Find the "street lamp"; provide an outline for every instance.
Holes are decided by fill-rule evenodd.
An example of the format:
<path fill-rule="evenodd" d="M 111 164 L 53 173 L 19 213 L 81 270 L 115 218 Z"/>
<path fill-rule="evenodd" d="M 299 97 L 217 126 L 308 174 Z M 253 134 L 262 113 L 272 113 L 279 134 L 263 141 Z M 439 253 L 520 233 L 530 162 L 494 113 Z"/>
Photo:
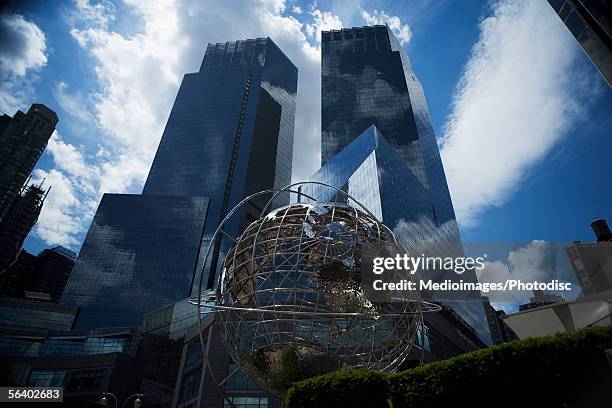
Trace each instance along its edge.
<path fill-rule="evenodd" d="M 115 402 L 115 406 L 117 406 L 118 402 L 117 401 L 117 397 L 112 393 L 103 393 L 100 403 L 104 406 L 108 406 L 109 402 L 108 397 L 111 396 L 114 398 Z"/>
<path fill-rule="evenodd" d="M 121 405 L 121 408 L 123 408 L 130 399 L 135 397 L 133 405 L 134 408 L 140 408 L 142 404 L 142 400 L 143 394 L 138 393 L 131 395 L 126 398 Z M 108 406 L 109 402 L 109 396 L 113 398 L 115 402 L 115 407 L 118 407 L 118 399 L 114 393 L 106 392 L 101 395 L 100 403 L 104 406 Z"/>

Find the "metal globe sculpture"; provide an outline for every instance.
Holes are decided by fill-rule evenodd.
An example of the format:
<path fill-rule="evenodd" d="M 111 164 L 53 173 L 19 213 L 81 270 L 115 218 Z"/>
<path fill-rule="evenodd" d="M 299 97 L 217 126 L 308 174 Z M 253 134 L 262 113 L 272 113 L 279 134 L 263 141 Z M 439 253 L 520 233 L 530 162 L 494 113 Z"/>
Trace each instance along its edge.
<path fill-rule="evenodd" d="M 363 248 L 368 244 L 396 242 L 393 233 L 365 209 L 361 210 L 347 204 L 309 202 L 298 203 L 269 212 L 250 224 L 234 242 L 225 257 L 216 293 L 214 308 L 226 348 L 234 361 L 260 386 L 275 394 L 283 394 L 293 381 L 344 368 L 360 368 L 387 371 L 395 371 L 410 353 L 422 352 L 416 347 L 418 331 L 422 324 L 423 305 L 415 292 L 400 301 L 374 302 L 360 289 Z M 205 304 L 200 296 L 199 305 Z"/>

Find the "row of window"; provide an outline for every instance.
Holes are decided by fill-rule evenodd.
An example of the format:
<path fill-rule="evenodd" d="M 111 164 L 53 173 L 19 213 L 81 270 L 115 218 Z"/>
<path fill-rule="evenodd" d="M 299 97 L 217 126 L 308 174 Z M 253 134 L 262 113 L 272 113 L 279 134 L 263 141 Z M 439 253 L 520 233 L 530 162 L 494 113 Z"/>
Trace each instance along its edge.
<path fill-rule="evenodd" d="M 64 387 L 66 391 L 71 392 L 99 390 L 106 375 L 106 369 L 91 369 L 93 370 L 71 371 L 32 371 L 28 381 L 28 386 L 39 387 Z"/>
<path fill-rule="evenodd" d="M 264 396 L 257 396 L 253 397 L 249 396 L 228 396 L 224 403 L 224 407 L 243 408 L 267 408 L 269 403 L 269 398 Z"/>
<path fill-rule="evenodd" d="M 69 339 L 63 338 L 51 338 L 46 340 L 34 339 L 24 339 L 12 337 L 0 337 L 0 355 L 7 356 L 67 356 L 90 355 L 102 354 L 116 352 L 130 353 L 132 346 L 132 340 L 131 336 L 124 336 L 120 337 L 100 337 Z"/>

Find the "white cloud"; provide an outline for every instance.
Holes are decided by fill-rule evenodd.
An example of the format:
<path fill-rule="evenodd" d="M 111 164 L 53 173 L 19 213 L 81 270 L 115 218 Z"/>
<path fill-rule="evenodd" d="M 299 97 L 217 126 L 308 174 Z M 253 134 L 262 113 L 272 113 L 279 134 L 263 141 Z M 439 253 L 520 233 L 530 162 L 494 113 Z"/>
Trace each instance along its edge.
<path fill-rule="evenodd" d="M 282 14 L 286 9 L 286 7 L 285 0 L 260 0 L 260 2 L 264 7 L 268 7 L 273 14 Z"/>
<path fill-rule="evenodd" d="M 50 139 L 46 151 L 50 153 L 55 165 L 51 170 L 36 169 L 33 174 L 33 182 L 40 183 L 45 178 L 45 184 L 51 186 L 51 190 L 46 200 L 42 211 L 34 230 L 35 234 L 44 241 L 51 244 L 61 244 L 67 246 L 79 244 L 74 236 L 76 231 L 81 231 L 84 227 L 85 222 L 93 215 L 95 201 L 93 197 L 97 198 L 97 187 L 98 169 L 87 162 L 79 150 L 72 145 L 65 143 L 56 130 Z"/>
<path fill-rule="evenodd" d="M 294 152 L 293 181 L 307 179 L 320 165 L 320 30 L 341 28 L 343 22 L 337 15 L 314 8 L 303 15 L 310 23 L 302 22 L 289 12 L 283 0 L 241 1 L 239 5 L 216 1 L 126 0 L 129 17 L 114 14 L 116 9 L 109 3 L 78 2 L 70 19 L 72 36 L 89 56 L 99 87 L 87 95 L 68 92 L 67 86 L 55 90 L 59 102 L 67 111 L 99 126 L 100 138 L 97 154 L 84 158 L 86 165 L 94 169 L 91 184 L 96 192 L 76 197 L 86 203 L 98 200 L 103 192 L 137 191 L 145 178 L 183 75 L 198 70 L 207 43 L 270 36 L 299 68 L 299 77 Z M 570 125 L 570 120 L 581 100 L 577 99 L 574 86 L 564 79 L 577 54 L 575 42 L 545 3 L 504 0 L 493 5 L 494 16 L 481 22 L 481 37 L 475 47 L 455 96 L 452 113 L 446 126 L 442 154 L 456 209 L 462 225 L 475 225 L 480 213 L 489 206 L 502 204 L 531 165 L 544 155 Z M 397 17 L 378 10 L 368 11 L 361 9 L 361 17 L 369 24 L 387 23 L 404 44 L 410 37 L 410 28 Z M 63 96 L 78 98 L 94 104 L 90 114 L 77 112 Z M 130 18 L 130 35 L 108 28 L 111 20 L 121 27 L 121 18 Z"/>
<path fill-rule="evenodd" d="M 572 283 L 572 291 L 558 292 L 566 299 L 574 299 L 580 291 L 573 272 L 568 263 L 563 245 L 537 240 L 531 242 L 513 250 L 506 251 L 508 255 L 485 263 L 485 268 L 476 272 L 479 283 L 499 283 L 504 284 L 508 281 L 518 280 L 524 283 L 549 283 L 555 281 Z M 533 290 L 519 290 L 515 287 L 513 290 L 488 292 L 482 294 L 489 297 L 491 301 L 500 302 L 527 302 L 533 294 Z M 491 248 L 497 253 L 506 253 L 499 245 L 495 245 Z"/>
<path fill-rule="evenodd" d="M 306 31 L 310 37 L 316 40 L 317 42 L 321 42 L 321 31 L 325 31 L 341 29 L 343 26 L 343 24 L 339 17 L 327 11 L 322 11 L 318 9 L 313 9 L 309 14 L 314 18 L 314 22 L 306 25 Z"/>
<path fill-rule="evenodd" d="M 34 232 L 42 241 L 52 244 L 60 244 L 68 247 L 80 244 L 74 236 L 74 231 L 79 231 L 83 229 L 83 206 L 75 191 L 70 179 L 67 175 L 56 169 L 46 170 L 38 169 L 33 172 L 33 181 L 39 182 L 45 179 L 45 185 L 51 185 L 51 190 L 45 202 L 40 216 L 34 228 Z"/>
<path fill-rule="evenodd" d="M 86 21 L 103 27 L 107 27 L 108 23 L 115 20 L 115 8 L 112 2 L 107 0 L 103 0 L 95 4 L 91 4 L 90 0 L 74 0 L 75 8 L 69 17 L 72 23 L 80 21 Z"/>
<path fill-rule="evenodd" d="M 104 2 L 93 5 L 86 1 L 78 1 L 70 20 L 74 39 L 90 55 L 99 86 L 90 96 L 69 91 L 67 83 L 60 82 L 53 93 L 65 110 L 82 121 L 100 125 L 101 139 L 98 154 L 84 159 L 85 167 L 94 168 L 83 201 L 96 201 L 103 192 L 121 192 L 137 189 L 144 180 L 183 75 L 197 70 L 207 43 L 269 35 L 299 68 L 299 78 L 295 141 L 295 151 L 312 153 L 294 155 L 294 180 L 306 179 L 319 165 L 320 99 L 320 31 L 343 27 L 340 18 L 330 12 L 312 8 L 308 14 L 315 21 L 305 25 L 293 16 L 285 15 L 286 5 L 280 0 L 242 2 L 240 7 L 229 7 L 222 2 L 174 1 L 157 1 L 126 0 L 126 5 L 137 19 L 132 26 L 138 29 L 129 36 L 109 29 L 108 24 L 115 19 L 113 4 Z M 490 205 L 500 205 L 516 186 L 530 165 L 545 154 L 569 125 L 569 118 L 575 111 L 576 102 L 570 86 L 560 82 L 560 73 L 570 69 L 576 52 L 571 38 L 546 5 L 508 0 L 494 4 L 494 15 L 481 23 L 481 37 L 475 47 L 455 96 L 452 113 L 447 124 L 442 154 L 458 215 L 463 225 L 474 225 L 480 212 Z M 361 17 L 369 24 L 387 23 L 403 43 L 410 39 L 410 29 L 397 18 L 379 10 L 369 11 L 361 9 Z M 85 98 L 95 104 L 92 113 L 78 108 Z M 58 171 L 69 175 L 66 165 Z"/>
<path fill-rule="evenodd" d="M 292 12 L 299 15 L 303 13 L 303 11 L 301 7 L 299 6 L 293 6 L 292 8 Z"/>
<path fill-rule="evenodd" d="M 403 46 L 408 43 L 412 35 L 410 28 L 407 24 L 402 24 L 400 18 L 396 16 L 392 16 L 381 10 L 382 11 L 375 10 L 371 13 L 362 9 L 361 13 L 363 18 L 367 25 L 378 25 L 387 24 Z"/>
<path fill-rule="evenodd" d="M 304 31 L 304 25 L 293 16 L 285 15 L 286 7 L 283 0 L 242 1 L 239 6 L 213 1 L 163 1 L 125 0 L 135 33 L 124 35 L 108 27 L 111 17 L 94 18 L 88 2 L 80 2 L 67 20 L 71 26 L 71 35 L 89 56 L 99 86 L 88 95 L 69 94 L 67 84 L 59 85 L 55 93 L 62 106 L 73 115 L 78 115 L 68 97 L 77 97 L 93 102 L 92 114 L 100 135 L 99 145 L 91 156 L 72 157 L 76 164 L 68 166 L 68 158 L 80 150 L 56 138 L 48 147 L 56 166 L 47 172 L 39 171 L 37 177 L 49 177 L 50 184 L 58 183 L 61 194 L 53 190 L 45 204 L 36 234 L 48 244 L 59 243 L 75 245 L 75 238 L 86 228 L 103 192 L 136 191 L 144 181 L 184 73 L 198 71 L 207 43 L 270 36 L 299 69 L 295 140 L 295 150 L 313 152 L 307 155 L 294 155 L 294 178 L 305 179 L 319 167 L 320 102 L 320 50 L 310 43 Z M 111 8 L 96 8 L 95 15 L 110 16 L 115 11 Z M 116 15 L 115 20 L 120 27 L 122 16 Z M 81 221 L 68 225 L 68 218 Z"/>
<path fill-rule="evenodd" d="M 22 15 L 14 14 L 12 15 L 0 15 L 0 36 L 3 40 L 0 43 L 0 73 L 3 75 L 24 76 L 27 70 L 42 68 L 47 62 L 47 58 L 45 54 L 46 45 L 44 33 L 39 29 L 37 25 L 24 19 Z"/>
<path fill-rule="evenodd" d="M 53 91 L 53 95 L 64 111 L 83 122 L 95 123 L 95 119 L 88 109 L 83 97 L 79 92 L 71 93 L 69 90 L 69 85 L 63 81 L 58 82 L 58 83 Z"/>
<path fill-rule="evenodd" d="M 47 150 L 51 155 L 56 165 L 56 169 L 64 172 L 70 176 L 79 176 L 84 181 L 91 181 L 93 174 L 93 169 L 87 163 L 81 152 L 81 150 L 70 144 L 64 142 L 58 131 L 55 131 L 51 137 L 47 146 Z"/>
<path fill-rule="evenodd" d="M 0 113 L 5 113 L 11 115 L 13 115 L 18 109 L 27 110 L 28 106 L 28 101 L 32 101 L 33 89 L 29 83 L 25 84 L 15 81 L 8 80 L 4 81 L 0 80 Z"/>
<path fill-rule="evenodd" d="M 454 96 L 451 113 L 446 124 L 441 153 L 458 218 L 463 227 L 477 225 L 481 214 L 490 207 L 502 205 L 518 187 L 531 167 L 543 158 L 570 128 L 579 111 L 578 106 L 586 102 L 583 92 L 588 89 L 575 73 L 578 52 L 575 41 L 546 2 L 519 0 L 503 0 L 492 4 L 493 15 L 480 22 L 480 38 L 474 47 Z"/>
<path fill-rule="evenodd" d="M 23 16 L 16 14 L 6 15 L 0 14 L 0 72 L 0 112 L 12 114 L 18 109 L 25 109 L 33 93 L 30 81 L 23 81 L 26 74 L 39 70 L 47 64 L 46 47 L 46 41 L 44 33 L 32 22 L 25 20 Z"/>

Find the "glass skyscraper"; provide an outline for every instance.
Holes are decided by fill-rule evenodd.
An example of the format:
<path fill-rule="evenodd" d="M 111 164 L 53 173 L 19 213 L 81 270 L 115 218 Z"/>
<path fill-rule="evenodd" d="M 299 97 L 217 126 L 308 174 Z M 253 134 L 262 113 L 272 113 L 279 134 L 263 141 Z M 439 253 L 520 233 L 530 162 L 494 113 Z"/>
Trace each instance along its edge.
<path fill-rule="evenodd" d="M 386 25 L 322 32 L 322 140 L 321 145 L 323 165 L 368 128 L 374 124 L 431 196 L 431 217 L 440 224 L 455 219 L 454 212 L 434 132 L 431 123 L 423 89 L 413 71 L 407 54 L 392 32 Z"/>
<path fill-rule="evenodd" d="M 62 304 L 78 305 L 81 309 L 76 327 L 80 329 L 103 327 L 135 326 L 141 323 L 145 314 L 187 296 L 198 251 L 201 233 L 206 216 L 208 199 L 204 197 L 114 194 L 104 194 L 90 227 L 70 278 L 62 295 Z"/>
<path fill-rule="evenodd" d="M 606 81 L 609 87 L 612 87 L 612 3 L 607 0 L 548 0 L 549 3 L 578 42 L 585 53 L 596 67 Z"/>
<path fill-rule="evenodd" d="M 143 190 L 143 194 L 157 194 L 203 196 L 211 198 L 205 227 L 204 248 L 225 214 L 247 195 L 275 187 L 280 188 L 289 184 L 291 180 L 296 95 L 298 70 L 269 37 L 232 42 L 209 44 L 199 72 L 185 75 Z M 206 267 L 213 272 L 205 278 L 204 287 L 213 285 L 214 271 L 221 262 L 223 248 L 214 248 L 212 265 Z M 249 208 L 250 214 L 243 214 L 243 220 L 259 217 L 260 208 Z M 237 234 L 244 225 L 230 225 L 225 229 Z M 278 206 L 288 202 L 288 197 L 279 197 Z"/>
<path fill-rule="evenodd" d="M 139 325 L 146 313 L 188 297 L 192 278 L 197 265 L 198 253 L 207 248 L 213 233 L 226 213 L 247 195 L 261 190 L 284 186 L 290 182 L 291 177 L 297 69 L 270 38 L 260 38 L 208 45 L 199 73 L 185 74 L 141 195 L 105 194 L 87 235 L 62 299 L 63 303 L 81 306 L 77 328 Z M 212 287 L 216 266 L 222 264 L 224 247 L 216 243 L 203 285 Z M 241 214 L 240 220 L 224 229 L 234 237 L 251 217 L 258 217 L 261 210 L 256 203 Z"/>
<path fill-rule="evenodd" d="M 395 36 L 387 26 L 373 26 L 322 32 L 322 168 L 312 176 L 312 180 L 325 182 L 346 191 L 364 204 L 369 210 L 394 231 L 399 240 L 418 253 L 461 256 L 463 253 L 453 207 L 422 87 L 414 73 L 407 55 Z M 474 294 L 474 300 L 439 299 L 471 326 L 485 343 L 491 343 L 480 295 Z M 324 196 L 323 188 L 307 186 L 303 193 L 314 193 L 317 198 Z M 459 277 L 465 281 L 476 280 L 473 270 Z M 458 277 L 442 274 L 435 279 Z"/>

